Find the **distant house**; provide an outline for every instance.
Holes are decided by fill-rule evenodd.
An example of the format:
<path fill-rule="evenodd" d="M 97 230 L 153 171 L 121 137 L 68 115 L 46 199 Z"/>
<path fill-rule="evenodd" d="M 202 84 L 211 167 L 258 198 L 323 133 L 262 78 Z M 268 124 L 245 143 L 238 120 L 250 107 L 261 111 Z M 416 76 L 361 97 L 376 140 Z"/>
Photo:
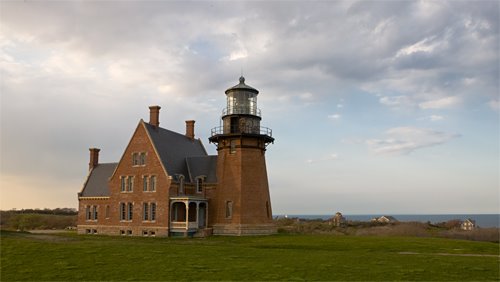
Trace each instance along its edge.
<path fill-rule="evenodd" d="M 398 220 L 391 216 L 379 216 L 381 217 L 374 218 L 371 220 L 372 222 L 387 223 L 393 223 L 398 222 Z"/>
<path fill-rule="evenodd" d="M 465 230 L 473 230 L 477 228 L 476 221 L 469 218 L 462 222 L 460 226 L 460 229 Z"/>
<path fill-rule="evenodd" d="M 347 222 L 345 218 L 340 212 L 337 212 L 334 217 L 333 216 L 330 220 L 330 224 L 337 227 L 345 226 Z"/>

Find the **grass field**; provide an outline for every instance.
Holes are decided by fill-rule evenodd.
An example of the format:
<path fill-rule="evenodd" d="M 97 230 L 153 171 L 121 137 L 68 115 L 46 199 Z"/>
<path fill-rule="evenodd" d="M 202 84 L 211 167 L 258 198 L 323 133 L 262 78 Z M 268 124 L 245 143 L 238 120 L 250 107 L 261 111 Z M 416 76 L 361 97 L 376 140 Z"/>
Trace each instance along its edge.
<path fill-rule="evenodd" d="M 499 280 L 499 244 L 435 238 L 395 237 L 376 237 L 305 235 L 279 235 L 263 237 L 212 237 L 204 239 L 139 238 L 125 237 L 87 236 L 72 234 L 33 234 L 2 231 L 1 236 L 1 281 L 26 280 L 57 280 L 61 281 L 88 280 L 297 280 L 484 280 Z"/>

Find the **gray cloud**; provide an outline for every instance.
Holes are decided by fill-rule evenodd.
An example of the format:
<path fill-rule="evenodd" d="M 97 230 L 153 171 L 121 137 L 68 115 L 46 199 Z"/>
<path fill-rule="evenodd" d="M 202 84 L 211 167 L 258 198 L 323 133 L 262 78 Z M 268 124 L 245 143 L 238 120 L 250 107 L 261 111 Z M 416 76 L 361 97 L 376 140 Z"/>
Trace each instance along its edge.
<path fill-rule="evenodd" d="M 366 140 L 366 143 L 373 152 L 377 154 L 407 154 L 422 148 L 440 145 L 460 136 L 459 134 L 452 134 L 444 132 L 426 129 L 411 127 L 398 127 L 396 128 L 392 128 L 386 131 L 387 138 L 383 139 L 372 139 Z"/>

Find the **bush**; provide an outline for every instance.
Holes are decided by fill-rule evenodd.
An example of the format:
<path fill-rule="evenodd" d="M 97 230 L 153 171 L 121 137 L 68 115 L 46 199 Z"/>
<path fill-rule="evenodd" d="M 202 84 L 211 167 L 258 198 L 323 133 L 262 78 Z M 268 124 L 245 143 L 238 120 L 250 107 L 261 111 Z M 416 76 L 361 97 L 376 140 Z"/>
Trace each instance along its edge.
<path fill-rule="evenodd" d="M 4 213 L 2 213 L 2 229 L 18 230 L 25 231 L 23 230 L 44 229 L 63 229 L 69 226 L 76 226 L 77 216 L 73 215 L 61 215 L 39 214 L 7 214 L 6 218 L 4 218 Z"/>
<path fill-rule="evenodd" d="M 477 241 L 481 241 L 494 242 L 498 243 L 500 236 L 500 228 L 478 228 L 476 229 L 467 231 L 458 229 L 448 230 L 439 233 L 438 236 L 447 238 L 458 239 Z"/>

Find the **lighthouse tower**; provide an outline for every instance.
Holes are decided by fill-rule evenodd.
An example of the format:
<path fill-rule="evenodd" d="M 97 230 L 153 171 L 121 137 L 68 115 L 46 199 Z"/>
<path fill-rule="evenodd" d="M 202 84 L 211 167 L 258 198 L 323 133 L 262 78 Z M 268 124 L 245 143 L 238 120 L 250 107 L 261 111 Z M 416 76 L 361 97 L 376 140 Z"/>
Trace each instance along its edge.
<path fill-rule="evenodd" d="M 209 141 L 216 144 L 218 153 L 217 162 L 217 176 L 218 182 L 215 200 L 213 204 L 215 214 L 211 214 L 214 220 L 213 233 L 221 235 L 248 235 L 271 234 L 276 232 L 276 228 L 272 222 L 272 213 L 265 159 L 266 146 L 274 141 L 271 129 L 261 126 L 261 113 L 257 106 L 257 100 L 258 90 L 245 84 L 245 77 L 240 77 L 239 84 L 226 90 L 227 105 L 222 114 L 222 125 L 212 129 Z"/>

